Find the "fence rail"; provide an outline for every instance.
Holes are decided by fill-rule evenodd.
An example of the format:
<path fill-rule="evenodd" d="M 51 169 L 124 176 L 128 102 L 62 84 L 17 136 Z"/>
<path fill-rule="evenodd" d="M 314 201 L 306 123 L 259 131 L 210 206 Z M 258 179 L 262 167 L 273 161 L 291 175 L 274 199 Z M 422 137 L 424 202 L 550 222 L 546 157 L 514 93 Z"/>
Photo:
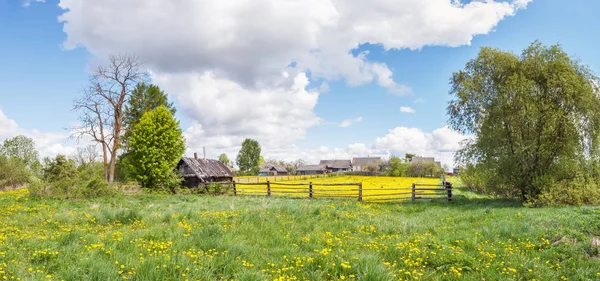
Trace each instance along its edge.
<path fill-rule="evenodd" d="M 297 197 L 306 197 L 307 194 L 309 198 L 355 198 L 359 201 L 390 201 L 395 200 L 400 201 L 409 200 L 413 201 L 420 200 L 443 199 L 452 200 L 452 186 L 449 182 L 443 181 L 442 184 L 435 185 L 429 184 L 420 184 L 414 183 L 411 188 L 363 188 L 362 182 L 338 183 L 322 183 L 316 184 L 311 182 L 307 183 L 273 183 L 269 181 L 263 182 L 251 182 L 243 183 L 233 181 L 233 192 L 234 196 L 245 195 L 253 195 L 272 196 L 272 194 L 281 195 L 287 195 Z M 378 191 L 378 193 L 369 194 L 365 194 L 364 191 Z M 345 186 L 353 188 L 344 189 L 340 188 L 328 188 L 326 187 L 340 187 Z"/>

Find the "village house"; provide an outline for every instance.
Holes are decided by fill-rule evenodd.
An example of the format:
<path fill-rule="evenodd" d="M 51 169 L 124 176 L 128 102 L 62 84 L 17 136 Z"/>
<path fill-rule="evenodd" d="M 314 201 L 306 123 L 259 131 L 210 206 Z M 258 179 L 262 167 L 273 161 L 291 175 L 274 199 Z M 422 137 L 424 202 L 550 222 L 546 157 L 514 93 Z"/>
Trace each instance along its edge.
<path fill-rule="evenodd" d="M 288 173 L 287 169 L 282 166 L 278 165 L 265 165 L 259 170 L 258 175 L 261 176 L 277 176 L 288 175 Z"/>
<path fill-rule="evenodd" d="M 382 158 L 380 157 L 356 157 L 352 159 L 352 171 L 365 171 L 365 167 L 369 165 L 374 165 L 383 163 L 382 162 Z"/>
<path fill-rule="evenodd" d="M 322 174 L 326 174 L 327 172 L 327 167 L 324 165 L 306 165 L 304 166 L 299 166 L 297 169 L 296 173 L 299 175 L 303 175 Z"/>
<path fill-rule="evenodd" d="M 321 160 L 319 164 L 320 165 L 324 165 L 326 166 L 329 173 L 334 172 L 347 172 L 352 170 L 352 164 L 351 160 Z"/>
<path fill-rule="evenodd" d="M 229 182 L 233 181 L 233 173 L 231 169 L 218 160 L 202 158 L 200 160 L 195 152 L 193 158 L 187 157 L 182 157 L 177 166 L 177 170 L 184 179 L 183 185 L 187 187 L 197 187 L 201 184 L 215 182 Z"/>
<path fill-rule="evenodd" d="M 440 161 L 435 161 L 435 158 L 433 157 L 413 157 L 410 162 L 412 163 L 425 162 L 432 162 L 436 164 L 440 167 L 442 166 Z"/>

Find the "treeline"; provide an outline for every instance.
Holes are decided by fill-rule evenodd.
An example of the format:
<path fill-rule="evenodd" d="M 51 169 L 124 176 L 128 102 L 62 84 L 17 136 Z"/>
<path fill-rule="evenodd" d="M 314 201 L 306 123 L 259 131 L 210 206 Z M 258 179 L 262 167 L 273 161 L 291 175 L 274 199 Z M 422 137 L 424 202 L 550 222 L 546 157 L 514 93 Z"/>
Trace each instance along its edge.
<path fill-rule="evenodd" d="M 413 157 L 418 157 L 413 154 L 406 154 L 404 158 L 393 156 L 387 161 L 381 163 L 380 170 L 382 175 L 400 177 L 439 177 L 444 173 L 444 169 L 435 162 L 417 161 L 411 161 Z M 372 170 L 372 168 L 367 167 L 367 171 Z"/>

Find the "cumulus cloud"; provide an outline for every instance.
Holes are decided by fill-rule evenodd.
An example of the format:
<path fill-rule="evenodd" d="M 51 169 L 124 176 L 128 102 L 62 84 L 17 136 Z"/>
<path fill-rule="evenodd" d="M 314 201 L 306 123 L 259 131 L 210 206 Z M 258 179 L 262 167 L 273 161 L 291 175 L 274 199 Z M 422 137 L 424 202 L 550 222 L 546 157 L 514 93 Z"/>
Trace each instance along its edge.
<path fill-rule="evenodd" d="M 63 45 L 68 49 L 83 45 L 94 54 L 102 56 L 117 51 L 134 52 L 141 56 L 154 70 L 168 72 L 213 71 L 218 75 L 246 86 L 266 83 L 288 65 L 295 62 L 302 72 L 309 68 L 315 75 L 330 79 L 344 79 L 353 85 L 374 82 L 399 93 L 405 92 L 406 88 L 391 81 L 391 72 L 385 64 L 367 61 L 366 52 L 354 55 L 349 52 L 364 43 L 379 44 L 386 49 L 418 49 L 428 45 L 458 46 L 470 43 L 474 36 L 490 32 L 501 20 L 527 5 L 528 0 L 498 1 L 473 1 L 467 4 L 448 0 L 384 0 L 364 1 L 336 0 L 283 1 L 261 0 L 229 1 L 162 1 L 132 0 L 125 3 L 119 0 L 92 1 L 88 0 L 61 0 L 59 6 L 66 11 L 60 16 L 67 38 Z"/>
<path fill-rule="evenodd" d="M 69 144 L 69 132 L 44 132 L 34 129 L 26 129 L 22 128 L 13 120 L 4 114 L 2 110 L 0 110 L 0 142 L 18 135 L 24 135 L 31 138 L 35 141 L 38 150 L 42 157 L 48 156 L 52 157 L 58 154 L 71 155 L 76 151 L 76 146 Z"/>
<path fill-rule="evenodd" d="M 400 108 L 400 112 L 407 113 L 413 113 L 417 112 L 412 108 L 407 106 L 401 106 Z"/>
<path fill-rule="evenodd" d="M 363 118 L 361 117 L 356 117 L 358 118 L 351 119 L 347 119 L 342 121 L 339 125 L 340 127 L 345 128 L 349 127 L 355 123 L 358 122 L 362 121 Z"/>
<path fill-rule="evenodd" d="M 460 145 L 462 141 L 471 138 L 471 136 L 466 136 L 446 126 L 432 131 L 431 133 L 424 132 L 418 128 L 398 127 L 391 129 L 387 135 L 376 138 L 373 147 L 376 150 L 386 150 L 393 154 L 402 156 L 406 153 L 413 153 L 422 156 L 438 158 L 443 164 L 454 165 L 453 158 L 455 152 L 460 149 Z"/>
<path fill-rule="evenodd" d="M 304 139 L 307 129 L 323 122 L 313 112 L 320 93 L 328 90 L 328 82 L 338 80 L 352 86 L 374 83 L 397 95 L 411 94 L 410 86 L 399 83 L 387 64 L 370 60 L 368 51 L 357 51 L 362 44 L 376 44 L 386 51 L 400 49 L 419 49 L 425 46 L 434 45 L 454 47 L 469 44 L 474 36 L 490 33 L 501 20 L 526 7 L 530 0 L 484 1 L 470 1 L 465 4 L 455 0 L 385 0 L 363 1 L 339 0 L 276 1 L 270 0 L 214 1 L 103 0 L 60 0 L 59 6 L 65 11 L 59 18 L 67 37 L 63 45 L 67 50 L 82 46 L 98 59 L 115 52 L 134 52 L 141 58 L 152 73 L 153 80 L 179 101 L 192 124 L 186 131 L 188 146 L 194 150 L 210 145 L 232 152 L 244 137 L 251 137 L 260 140 L 266 148 L 292 150 L 296 140 Z M 310 79 L 325 81 L 316 89 L 309 89 Z"/>

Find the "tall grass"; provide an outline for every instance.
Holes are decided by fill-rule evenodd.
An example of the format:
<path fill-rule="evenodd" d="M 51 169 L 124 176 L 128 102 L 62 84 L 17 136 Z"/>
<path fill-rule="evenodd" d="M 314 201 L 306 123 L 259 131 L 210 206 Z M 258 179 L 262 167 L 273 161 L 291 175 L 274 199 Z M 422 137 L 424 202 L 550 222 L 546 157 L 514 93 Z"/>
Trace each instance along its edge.
<path fill-rule="evenodd" d="M 266 198 L 152 194 L 101 198 L 72 201 L 31 198 L 24 190 L 0 192 L 0 280 L 70 280 L 382 280 L 600 280 L 600 263 L 590 239 L 600 233 L 600 209 L 595 207 L 523 208 L 520 201 L 487 199 L 458 191 L 453 202 L 425 202 L 401 204 L 373 204 L 342 200 Z"/>

